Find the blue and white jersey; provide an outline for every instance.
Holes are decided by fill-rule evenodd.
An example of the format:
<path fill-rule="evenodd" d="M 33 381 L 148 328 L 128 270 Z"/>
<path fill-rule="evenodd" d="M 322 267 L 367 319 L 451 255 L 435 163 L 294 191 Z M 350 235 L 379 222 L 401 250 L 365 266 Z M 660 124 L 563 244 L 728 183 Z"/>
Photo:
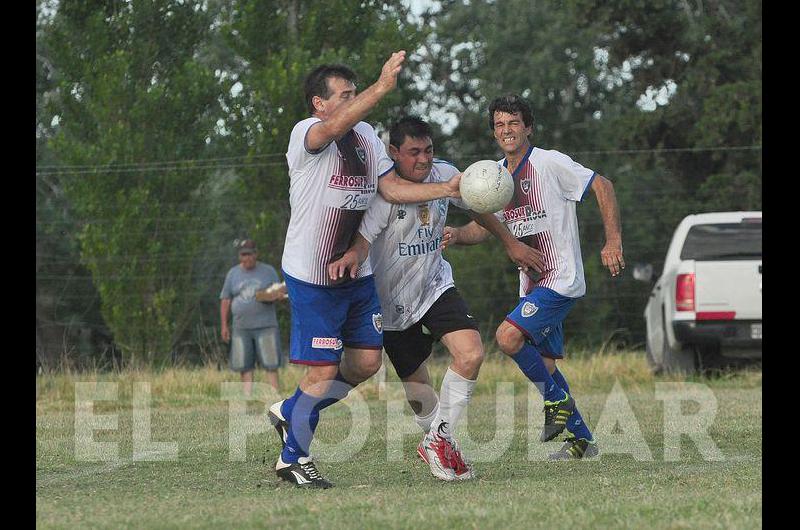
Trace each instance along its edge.
<path fill-rule="evenodd" d="M 379 195 L 367 211 L 361 223 L 360 234 L 371 243 L 369 258 L 374 275 L 382 310 L 384 330 L 403 331 L 418 322 L 440 295 L 454 284 L 451 267 L 443 257 L 440 248 L 450 202 L 461 208 L 467 209 L 461 200 L 444 198 L 416 204 L 390 204 Z M 430 174 L 423 182 L 447 182 L 460 170 L 446 162 L 435 159 Z"/>
<path fill-rule="evenodd" d="M 284 271 L 296 279 L 316 285 L 327 286 L 349 281 L 349 275 L 342 281 L 333 281 L 328 278 L 327 265 L 340 258 L 349 247 L 365 212 L 375 197 L 379 178 L 390 171 L 395 164 L 387 154 L 385 146 L 370 125 L 360 121 L 343 137 L 312 153 L 307 150 L 305 141 L 309 128 L 321 120 L 313 117 L 298 122 L 292 131 L 286 156 L 289 168 L 291 213 L 281 265 Z M 359 278 L 371 275 L 369 263 L 365 263 L 358 271 Z"/>

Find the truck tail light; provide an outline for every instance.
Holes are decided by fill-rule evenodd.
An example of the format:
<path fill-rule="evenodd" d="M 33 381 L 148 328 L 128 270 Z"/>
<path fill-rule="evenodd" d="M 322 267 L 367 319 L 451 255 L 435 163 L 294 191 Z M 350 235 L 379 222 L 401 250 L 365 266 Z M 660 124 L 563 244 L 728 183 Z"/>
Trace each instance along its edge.
<path fill-rule="evenodd" d="M 694 272 L 689 274 L 678 274 L 676 281 L 676 289 L 675 294 L 676 310 L 681 311 L 695 311 L 695 276 Z"/>

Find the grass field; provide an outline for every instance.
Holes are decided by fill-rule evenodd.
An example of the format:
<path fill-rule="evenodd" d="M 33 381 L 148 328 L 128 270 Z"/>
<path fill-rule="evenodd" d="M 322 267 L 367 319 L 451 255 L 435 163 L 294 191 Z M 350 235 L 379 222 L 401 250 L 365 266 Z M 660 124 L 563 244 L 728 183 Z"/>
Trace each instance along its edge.
<path fill-rule="evenodd" d="M 675 444 L 665 452 L 665 403 L 656 396 L 675 378 L 650 376 L 640 352 L 567 360 L 561 365 L 587 422 L 593 427 L 601 449 L 612 448 L 595 461 L 549 462 L 541 458 L 561 443 L 538 444 L 541 401 L 528 392 L 528 385 L 513 363 L 493 353 L 483 367 L 467 421 L 459 428 L 465 453 L 474 460 L 478 479 L 459 483 L 440 483 L 414 455 L 420 437 L 406 404 L 403 417 L 386 422 L 402 399 L 391 370 L 385 388 L 370 380 L 359 388 L 371 420 L 353 414 L 341 403 L 322 413 L 315 453 L 321 472 L 337 486 L 323 491 L 300 490 L 280 483 L 272 470 L 280 448 L 272 428 L 248 436 L 245 445 L 230 442 L 230 401 L 221 398 L 222 382 L 237 380 L 230 372 L 207 369 L 43 375 L 37 376 L 37 418 L 36 497 L 37 527 L 260 528 L 408 528 L 425 526 L 435 528 L 540 527 L 545 528 L 752 528 L 761 526 L 762 488 L 761 371 L 753 369 L 688 382 L 711 395 L 718 409 L 707 432 L 720 452 L 717 460 L 710 460 L 687 435 L 679 439 L 680 456 L 674 458 Z M 76 455 L 76 382 L 116 382 L 117 400 L 94 402 L 94 415 L 116 415 L 117 426 L 93 432 L 94 442 L 117 442 L 118 458 L 105 461 L 88 461 Z M 149 451 L 144 460 L 133 460 L 134 411 L 135 382 L 149 382 L 150 441 L 175 444 L 172 449 Z M 254 425 L 277 395 L 261 386 L 246 407 Z M 631 421 L 642 435 L 635 456 L 621 452 L 619 441 L 635 434 Z M 282 372 L 282 392 L 288 395 L 303 372 L 291 366 Z M 430 366 L 438 384 L 446 366 L 438 361 Z M 679 410 L 690 416 L 702 406 L 687 401 Z M 363 446 L 346 442 L 353 433 L 367 434 Z M 409 431 L 397 442 L 396 429 Z"/>

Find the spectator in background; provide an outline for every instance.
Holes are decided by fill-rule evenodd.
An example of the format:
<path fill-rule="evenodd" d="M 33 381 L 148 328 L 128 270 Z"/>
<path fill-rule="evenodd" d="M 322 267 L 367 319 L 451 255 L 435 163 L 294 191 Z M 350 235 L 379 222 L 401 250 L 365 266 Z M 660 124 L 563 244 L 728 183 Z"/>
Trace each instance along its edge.
<path fill-rule="evenodd" d="M 221 335 L 224 342 L 231 342 L 230 357 L 230 369 L 240 373 L 246 396 L 251 394 L 253 375 L 256 357 L 261 365 L 267 372 L 267 380 L 275 389 L 279 390 L 277 369 L 282 365 L 281 344 L 275 305 L 275 301 L 287 299 L 285 284 L 281 283 L 276 270 L 271 266 L 257 261 L 257 250 L 254 240 L 246 239 L 237 244 L 239 263 L 228 271 L 220 296 Z M 231 334 L 229 323 L 231 311 L 233 315 L 233 333 Z"/>

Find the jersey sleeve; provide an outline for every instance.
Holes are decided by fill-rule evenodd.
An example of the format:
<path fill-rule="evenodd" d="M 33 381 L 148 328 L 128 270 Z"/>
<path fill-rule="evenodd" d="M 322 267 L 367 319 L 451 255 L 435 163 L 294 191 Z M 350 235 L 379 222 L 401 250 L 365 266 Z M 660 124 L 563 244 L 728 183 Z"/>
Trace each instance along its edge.
<path fill-rule="evenodd" d="M 436 176 L 430 180 L 432 182 L 447 182 L 453 178 L 456 174 L 460 173 L 459 169 L 452 163 L 444 160 L 436 159 L 434 161 L 434 165 L 437 170 L 431 174 Z M 469 210 L 469 207 L 459 198 L 449 197 L 449 203 L 463 210 Z"/>
<path fill-rule="evenodd" d="M 553 180 L 557 185 L 561 196 L 565 199 L 575 201 L 581 201 L 592 182 L 596 174 L 593 170 L 585 167 L 573 160 L 568 155 L 552 150 L 548 151 L 550 164 L 548 168 Z"/>
<path fill-rule="evenodd" d="M 383 199 L 380 195 L 376 195 L 375 198 L 366 211 L 362 219 L 359 229 L 359 232 L 371 245 L 388 224 L 391 211 L 392 205 Z"/>
<path fill-rule="evenodd" d="M 310 153 L 307 149 L 305 141 L 308 131 L 312 126 L 322 121 L 318 118 L 311 117 L 304 120 L 296 124 L 291 133 L 288 147 L 286 155 L 288 165 L 290 170 L 296 170 L 306 165 L 309 161 L 314 160 L 316 156 L 327 148 L 329 144 L 318 150 Z"/>

